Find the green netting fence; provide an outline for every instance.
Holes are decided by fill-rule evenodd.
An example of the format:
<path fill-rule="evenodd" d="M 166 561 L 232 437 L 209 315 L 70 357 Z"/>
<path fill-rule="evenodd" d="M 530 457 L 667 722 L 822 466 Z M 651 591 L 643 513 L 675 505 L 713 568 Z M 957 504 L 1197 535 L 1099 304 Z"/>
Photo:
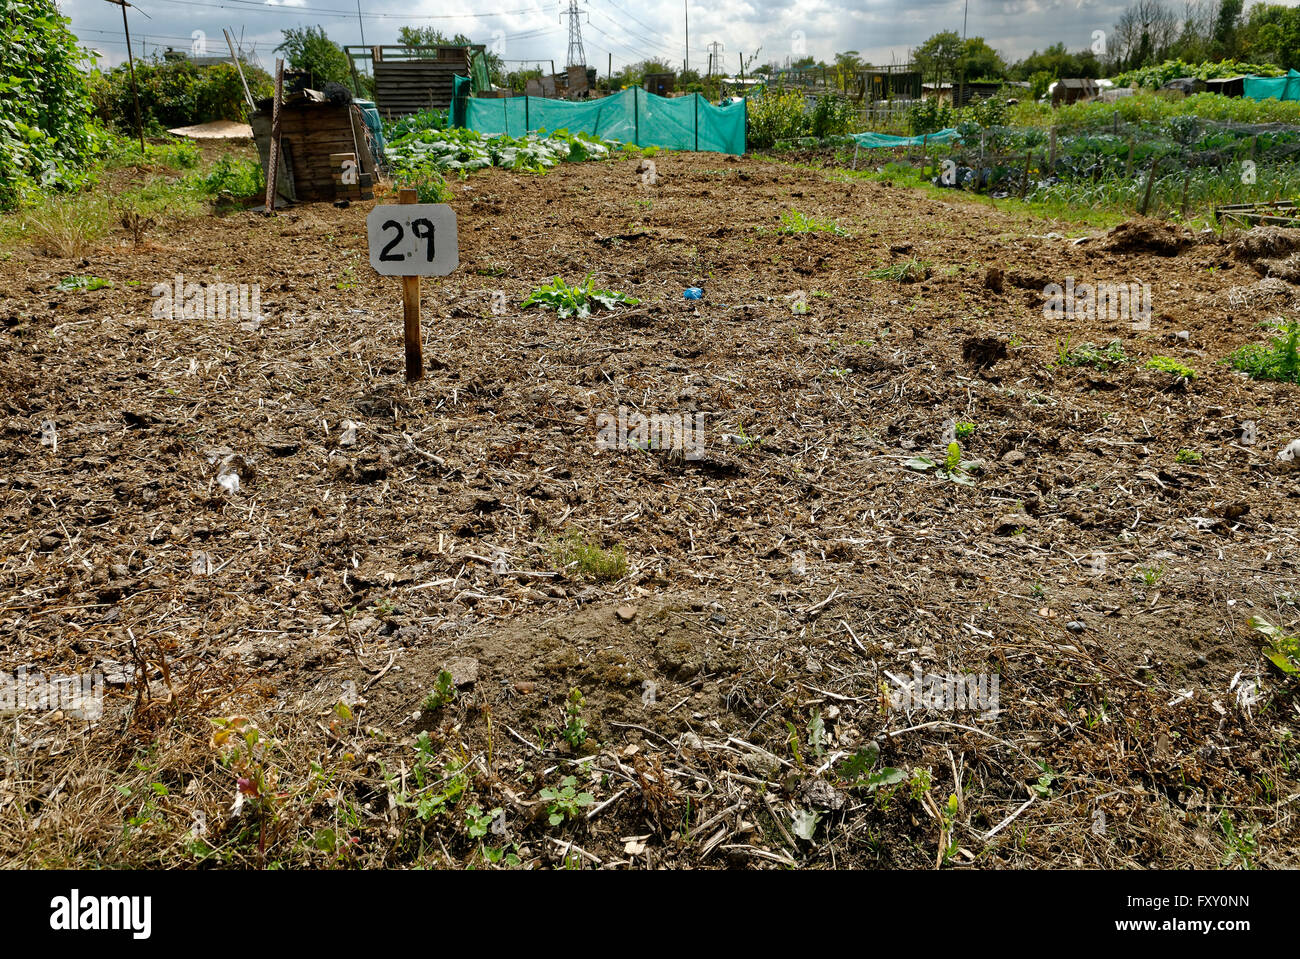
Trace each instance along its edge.
<path fill-rule="evenodd" d="M 909 147 L 950 142 L 958 137 L 957 128 L 946 128 L 919 136 L 899 136 L 869 131 L 850 135 L 856 146 L 866 148 L 878 148 Z"/>
<path fill-rule="evenodd" d="M 1273 78 L 1253 76 L 1246 76 L 1243 81 L 1243 96 L 1256 100 L 1262 100 L 1274 98 L 1281 100 L 1300 100 L 1300 73 L 1293 69 L 1286 76 Z"/>
<path fill-rule="evenodd" d="M 465 95 L 468 84 L 458 83 L 451 116 L 452 125 L 465 127 L 484 134 L 518 136 L 538 130 L 582 132 L 643 147 L 720 152 L 740 155 L 745 153 L 746 105 L 744 101 L 719 107 L 698 94 L 667 99 L 638 88 L 629 88 L 611 96 L 583 101 L 566 101 L 540 97 L 476 98 Z"/>

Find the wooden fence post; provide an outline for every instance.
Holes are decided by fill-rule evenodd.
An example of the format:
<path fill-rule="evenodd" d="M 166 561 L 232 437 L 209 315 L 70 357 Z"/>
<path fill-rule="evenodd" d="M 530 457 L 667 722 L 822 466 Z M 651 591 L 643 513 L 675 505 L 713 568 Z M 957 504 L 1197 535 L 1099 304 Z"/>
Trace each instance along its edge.
<path fill-rule="evenodd" d="M 406 382 L 414 382 L 422 378 L 423 372 L 420 306 L 420 294 L 421 282 L 419 276 L 402 276 L 403 291 L 405 370 Z M 403 187 L 399 192 L 399 204 L 417 204 L 417 190 Z"/>
<path fill-rule="evenodd" d="M 272 119 L 268 155 L 268 164 L 266 172 L 266 189 L 265 216 L 273 215 L 277 188 L 278 166 L 280 156 L 281 110 L 283 99 L 284 60 L 277 57 L 275 85 L 272 107 Z"/>

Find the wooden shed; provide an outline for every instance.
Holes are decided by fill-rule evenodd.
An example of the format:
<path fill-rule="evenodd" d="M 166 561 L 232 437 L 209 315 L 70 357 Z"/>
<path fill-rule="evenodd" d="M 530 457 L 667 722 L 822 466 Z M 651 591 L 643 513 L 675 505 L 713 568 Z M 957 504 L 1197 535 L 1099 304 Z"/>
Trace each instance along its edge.
<path fill-rule="evenodd" d="M 375 93 L 374 98 L 380 115 L 389 120 L 427 110 L 448 110 L 452 105 L 455 75 L 471 76 L 473 55 L 485 52 L 485 44 L 472 45 L 439 45 L 417 46 L 387 45 L 364 47 L 349 46 L 345 48 L 352 62 L 369 60 L 374 77 Z"/>
<path fill-rule="evenodd" d="M 922 74 L 919 70 L 897 69 L 888 66 L 877 69 L 857 71 L 858 84 L 863 96 L 870 102 L 897 98 L 915 100 L 921 99 L 923 79 Z"/>
<path fill-rule="evenodd" d="M 643 78 L 643 88 L 647 91 L 664 97 L 671 96 L 674 88 L 675 77 L 674 73 L 646 73 Z"/>
<path fill-rule="evenodd" d="M 1229 97 L 1244 97 L 1244 75 L 1234 76 L 1235 77 L 1211 79 L 1205 81 L 1206 91 Z"/>
<path fill-rule="evenodd" d="M 1101 89 L 1096 80 L 1085 78 L 1067 78 L 1056 81 L 1052 91 L 1052 103 L 1054 107 L 1081 101 L 1090 101 L 1097 98 Z"/>
<path fill-rule="evenodd" d="M 376 175 L 376 162 L 371 137 L 358 105 L 340 97 L 332 99 L 315 90 L 304 90 L 285 99 L 280 111 L 280 146 L 277 179 L 277 199 L 289 202 L 305 202 L 371 198 Z M 272 120 L 272 99 L 268 98 L 258 103 L 251 124 L 263 169 L 268 167 Z M 350 158 L 356 166 L 356 182 L 348 184 L 345 163 Z"/>

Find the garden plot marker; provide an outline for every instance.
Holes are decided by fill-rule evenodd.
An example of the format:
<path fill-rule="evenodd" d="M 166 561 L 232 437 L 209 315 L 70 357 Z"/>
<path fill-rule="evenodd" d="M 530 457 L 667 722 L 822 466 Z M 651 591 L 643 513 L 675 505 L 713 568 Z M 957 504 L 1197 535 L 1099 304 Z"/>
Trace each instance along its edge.
<path fill-rule="evenodd" d="M 446 204 L 418 204 L 415 189 L 400 189 L 398 205 L 378 205 L 367 215 L 367 231 L 371 267 L 381 275 L 401 277 L 403 288 L 405 369 L 407 382 L 419 380 L 423 374 L 422 348 L 420 322 L 420 276 L 446 276 L 458 267 L 457 221 L 454 210 Z"/>

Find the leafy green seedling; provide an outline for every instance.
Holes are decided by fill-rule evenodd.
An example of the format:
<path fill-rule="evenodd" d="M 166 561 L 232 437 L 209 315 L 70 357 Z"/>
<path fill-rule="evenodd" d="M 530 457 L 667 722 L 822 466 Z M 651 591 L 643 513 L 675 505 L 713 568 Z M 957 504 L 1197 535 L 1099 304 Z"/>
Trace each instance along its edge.
<path fill-rule="evenodd" d="M 547 787 L 540 790 L 540 797 L 548 802 L 549 822 L 552 826 L 560 825 L 567 819 L 578 818 L 582 809 L 595 803 L 591 793 L 578 791 L 576 777 L 571 775 L 562 779 L 559 788 Z"/>
<path fill-rule="evenodd" d="M 594 274 L 589 273 L 581 283 L 571 287 L 558 275 L 551 283 L 533 290 L 522 303 L 522 307 L 539 306 L 556 310 L 561 319 L 572 317 L 583 319 L 591 314 L 593 304 L 609 309 L 622 305 L 636 305 L 641 301 L 624 293 L 595 287 L 593 281 Z"/>

